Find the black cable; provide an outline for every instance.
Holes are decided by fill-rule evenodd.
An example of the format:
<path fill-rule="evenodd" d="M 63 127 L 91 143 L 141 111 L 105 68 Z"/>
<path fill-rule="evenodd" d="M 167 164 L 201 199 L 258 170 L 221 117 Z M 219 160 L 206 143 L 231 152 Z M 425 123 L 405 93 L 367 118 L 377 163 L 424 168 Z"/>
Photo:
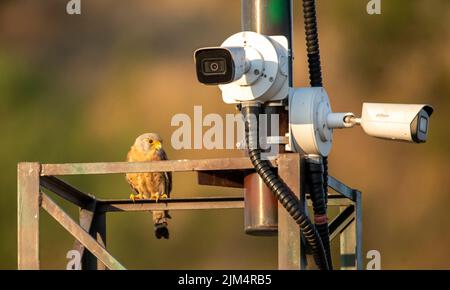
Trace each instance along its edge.
<path fill-rule="evenodd" d="M 243 105 L 241 111 L 245 121 L 245 132 L 248 154 L 256 171 L 264 182 L 276 196 L 279 201 L 289 213 L 300 227 L 306 241 L 312 251 L 315 262 L 320 270 L 329 270 L 325 249 L 318 232 L 316 228 L 306 214 L 300 204 L 298 199 L 292 191 L 272 169 L 269 161 L 261 158 L 261 150 L 258 141 L 258 121 L 261 108 L 259 104 L 252 104 L 250 105 Z"/>
<path fill-rule="evenodd" d="M 318 160 L 311 159 L 307 159 L 306 161 L 307 183 L 313 207 L 315 227 L 316 227 L 322 241 L 330 270 L 332 262 L 330 246 L 329 231 L 327 215 L 327 199 L 325 198 L 326 194 L 323 187 L 324 181 L 324 168 L 323 163 Z"/>
<path fill-rule="evenodd" d="M 313 206 L 316 221 L 315 223 L 323 242 L 325 250 L 327 254 L 328 265 L 332 270 L 332 263 L 329 236 L 328 223 L 326 217 L 327 213 L 328 171 L 328 161 L 327 157 L 322 157 L 322 163 L 319 168 L 312 163 L 308 162 L 310 169 L 309 179 L 312 179 L 310 186 L 310 193 L 313 203 L 320 207 Z M 319 43 L 318 34 L 316 8 L 315 0 L 303 0 L 303 10 L 305 29 L 307 51 L 310 85 L 313 87 L 323 87 L 322 78 Z M 321 178 L 317 178 L 320 171 Z M 319 189 L 319 181 L 320 185 L 321 189 Z"/>
<path fill-rule="evenodd" d="M 328 200 L 328 157 L 322 157 L 322 162 L 324 171 L 323 178 L 323 187 L 325 195 L 324 194 L 325 200 L 325 204 L 327 204 Z"/>
<path fill-rule="evenodd" d="M 310 83 L 312 87 L 322 87 L 322 77 L 321 68 L 320 53 L 318 35 L 317 20 L 316 11 L 315 0 L 303 0 L 303 11 L 305 28 L 306 40 L 308 63 L 310 78 Z"/>

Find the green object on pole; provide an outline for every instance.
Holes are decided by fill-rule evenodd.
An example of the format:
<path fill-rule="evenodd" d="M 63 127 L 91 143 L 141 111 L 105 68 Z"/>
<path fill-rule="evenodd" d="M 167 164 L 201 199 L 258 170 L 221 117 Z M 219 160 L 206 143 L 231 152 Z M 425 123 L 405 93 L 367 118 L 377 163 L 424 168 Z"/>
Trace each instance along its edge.
<path fill-rule="evenodd" d="M 292 52 L 292 0 L 241 0 L 241 12 L 242 10 L 241 21 L 242 31 L 253 31 L 267 36 L 280 35 L 285 36 L 288 40 L 289 51 Z M 292 53 L 290 53 L 289 66 L 289 85 L 292 86 Z"/>
<path fill-rule="evenodd" d="M 285 8 L 286 3 L 284 2 L 290 2 L 290 0 L 271 0 L 273 1 L 269 1 L 268 8 L 268 13 L 269 21 L 273 23 L 281 23 L 281 22 L 286 20 L 286 17 L 288 17 L 288 15 L 286 15 L 287 10 Z"/>

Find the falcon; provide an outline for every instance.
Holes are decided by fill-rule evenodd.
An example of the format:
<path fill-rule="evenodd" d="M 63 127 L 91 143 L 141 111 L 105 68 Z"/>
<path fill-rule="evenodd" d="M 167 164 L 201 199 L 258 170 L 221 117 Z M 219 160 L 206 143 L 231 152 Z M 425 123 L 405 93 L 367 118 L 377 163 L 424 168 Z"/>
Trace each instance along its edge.
<path fill-rule="evenodd" d="M 161 199 L 169 198 L 172 187 L 172 176 L 171 172 L 156 172 L 154 173 L 130 173 L 126 174 L 126 179 L 132 188 L 134 192 L 130 195 L 130 199 L 134 201 L 146 199 L 154 200 L 157 202 Z M 168 159 L 166 154 L 162 147 L 162 139 L 157 133 L 145 133 L 136 138 L 128 153 L 127 158 L 127 162 L 147 162 L 164 160 Z M 156 238 L 160 239 L 162 238 L 169 239 L 168 220 L 171 218 L 167 210 L 163 211 L 152 211 L 155 234 Z"/>

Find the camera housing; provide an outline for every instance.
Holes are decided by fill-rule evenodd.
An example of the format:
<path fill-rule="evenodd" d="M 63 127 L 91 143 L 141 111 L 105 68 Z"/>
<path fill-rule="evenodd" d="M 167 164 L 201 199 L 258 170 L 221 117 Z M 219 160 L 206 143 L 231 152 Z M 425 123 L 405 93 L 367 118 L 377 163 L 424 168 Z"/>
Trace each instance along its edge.
<path fill-rule="evenodd" d="M 363 106 L 361 119 L 360 123 L 365 133 L 371 136 L 384 139 L 412 142 L 415 143 L 422 143 L 426 142 L 428 134 L 429 120 L 433 112 L 433 108 L 431 106 L 424 104 L 399 104 L 377 103 L 364 103 Z"/>
<path fill-rule="evenodd" d="M 204 84 L 211 85 L 225 84 L 230 83 L 242 77 L 246 69 L 245 52 L 244 48 L 240 47 L 210 47 L 208 48 L 202 48 L 195 51 L 195 58 L 197 77 L 198 81 Z"/>
<path fill-rule="evenodd" d="M 245 102 L 258 102 L 263 103 L 269 101 L 279 101 L 288 97 L 289 91 L 289 80 L 288 82 L 289 70 L 288 65 L 289 61 L 288 42 L 286 37 L 282 36 L 266 36 L 255 32 L 245 31 L 233 35 L 226 39 L 220 47 L 209 47 L 196 50 L 194 55 L 196 66 L 196 71 L 199 82 L 208 85 L 218 85 L 222 92 L 222 96 L 225 103 L 233 104 Z"/>

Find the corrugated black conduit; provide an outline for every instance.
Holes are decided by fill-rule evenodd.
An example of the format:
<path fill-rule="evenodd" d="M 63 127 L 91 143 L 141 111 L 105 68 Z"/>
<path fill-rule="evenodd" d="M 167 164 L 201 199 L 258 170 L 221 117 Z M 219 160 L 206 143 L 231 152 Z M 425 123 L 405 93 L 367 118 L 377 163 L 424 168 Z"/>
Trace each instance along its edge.
<path fill-rule="evenodd" d="M 258 120 L 261 109 L 259 104 L 243 104 L 241 109 L 245 122 L 245 130 L 248 154 L 255 169 L 265 183 L 276 196 L 279 201 L 289 213 L 300 227 L 305 238 L 312 251 L 315 262 L 321 271 L 329 269 L 325 250 L 318 232 L 314 225 L 305 213 L 303 208 L 299 205 L 299 200 L 291 190 L 273 170 L 270 165 L 269 161 L 261 158 L 261 151 L 258 140 Z"/>
<path fill-rule="evenodd" d="M 322 164 L 318 164 L 312 160 L 307 160 L 308 170 L 308 176 L 311 199 L 312 199 L 315 218 L 315 224 L 320 235 L 325 249 L 329 268 L 332 269 L 332 263 L 330 245 L 328 224 L 327 217 L 327 201 L 328 179 L 328 161 L 327 157 L 322 157 Z M 311 87 L 323 87 L 322 78 L 321 66 L 317 24 L 316 7 L 315 0 L 303 0 L 303 11 L 305 28 L 307 52 L 310 82 Z"/>

